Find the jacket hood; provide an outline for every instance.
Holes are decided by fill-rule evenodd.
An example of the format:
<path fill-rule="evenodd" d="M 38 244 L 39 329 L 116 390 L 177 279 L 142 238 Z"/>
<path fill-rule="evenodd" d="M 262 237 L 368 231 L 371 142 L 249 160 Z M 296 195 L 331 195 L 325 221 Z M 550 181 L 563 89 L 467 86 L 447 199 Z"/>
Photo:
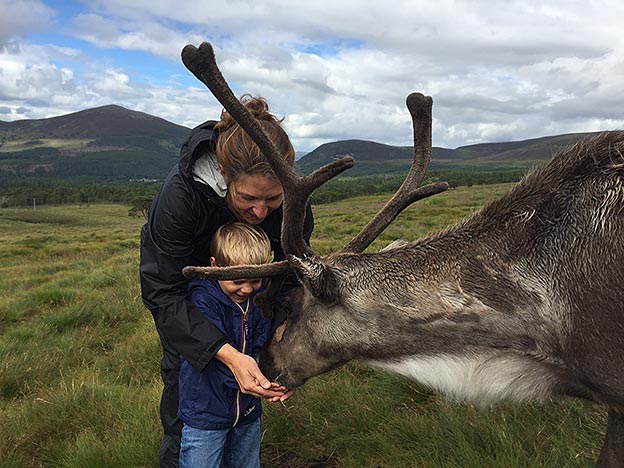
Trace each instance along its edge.
<path fill-rule="evenodd" d="M 188 177 L 192 177 L 193 167 L 196 160 L 201 156 L 208 153 L 214 153 L 218 132 L 213 129 L 217 122 L 213 120 L 209 120 L 192 129 L 187 139 L 183 144 L 180 151 L 179 166 L 181 173 Z"/>

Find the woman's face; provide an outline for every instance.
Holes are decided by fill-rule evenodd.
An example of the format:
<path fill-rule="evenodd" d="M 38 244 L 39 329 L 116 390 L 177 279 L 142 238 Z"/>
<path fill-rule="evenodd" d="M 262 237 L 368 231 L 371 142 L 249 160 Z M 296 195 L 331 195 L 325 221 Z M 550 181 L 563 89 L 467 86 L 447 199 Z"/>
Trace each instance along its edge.
<path fill-rule="evenodd" d="M 241 220 L 254 225 L 258 224 L 264 220 L 266 216 L 281 205 L 283 200 L 283 188 L 278 180 L 259 174 L 254 174 L 252 175 L 242 175 L 229 186 L 227 198 L 228 204 Z"/>

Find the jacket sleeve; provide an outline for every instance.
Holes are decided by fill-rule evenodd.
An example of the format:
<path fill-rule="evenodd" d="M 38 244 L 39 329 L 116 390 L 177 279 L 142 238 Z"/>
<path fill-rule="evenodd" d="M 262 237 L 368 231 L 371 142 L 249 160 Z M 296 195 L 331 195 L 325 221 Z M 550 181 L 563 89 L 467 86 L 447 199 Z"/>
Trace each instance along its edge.
<path fill-rule="evenodd" d="M 306 208 L 306 216 L 304 220 L 304 227 L 303 232 L 304 238 L 307 244 L 310 245 L 310 241 L 311 237 L 314 227 L 314 219 L 313 214 L 310 203 L 308 201 Z"/>
<path fill-rule="evenodd" d="M 182 268 L 191 264 L 191 255 L 193 251 L 197 213 L 193 206 L 194 200 L 190 191 L 185 190 L 183 180 L 169 178 L 152 205 L 148 220 L 141 233 L 141 247 L 140 276 L 143 301 L 153 315 L 157 327 L 171 345 L 197 370 L 203 369 L 216 353 L 229 340 L 187 299 L 188 289 L 188 281 L 182 274 Z"/>
<path fill-rule="evenodd" d="M 224 315 L 228 313 L 219 302 L 214 299 L 201 285 L 202 281 L 192 282 L 191 288 L 190 299 L 192 304 L 196 306 L 205 317 L 211 323 L 225 336 L 227 335 L 227 328 L 224 322 Z M 223 383 L 227 386 L 234 389 L 241 389 L 233 374 L 225 364 L 217 362 L 214 369 L 218 372 Z"/>

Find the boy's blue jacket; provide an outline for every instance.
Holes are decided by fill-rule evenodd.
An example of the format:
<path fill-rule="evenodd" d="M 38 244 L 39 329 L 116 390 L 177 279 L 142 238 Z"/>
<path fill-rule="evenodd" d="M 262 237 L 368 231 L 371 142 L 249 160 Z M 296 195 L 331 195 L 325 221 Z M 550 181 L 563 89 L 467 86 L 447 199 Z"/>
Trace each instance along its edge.
<path fill-rule="evenodd" d="M 180 386 L 180 395 L 178 415 L 186 425 L 197 429 L 212 430 L 229 428 L 238 425 L 246 425 L 256 420 L 261 414 L 261 403 L 258 398 L 241 392 L 233 375 L 226 365 L 215 359 L 210 360 L 207 366 L 200 372 L 191 366 L 188 361 L 182 359 L 179 382 Z M 253 295 L 245 303 L 236 304 L 224 294 L 215 280 L 197 280 L 191 282 L 189 292 L 191 301 L 228 338 L 231 345 L 245 354 L 257 357 L 259 350 L 267 341 L 269 336 L 271 321 L 262 317 L 261 310 L 253 304 Z"/>

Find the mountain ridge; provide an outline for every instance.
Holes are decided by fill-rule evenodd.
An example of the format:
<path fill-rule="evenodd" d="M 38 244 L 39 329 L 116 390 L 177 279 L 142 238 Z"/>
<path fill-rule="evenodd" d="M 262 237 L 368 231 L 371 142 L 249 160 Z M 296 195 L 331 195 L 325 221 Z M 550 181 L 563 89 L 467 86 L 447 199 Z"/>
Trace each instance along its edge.
<path fill-rule="evenodd" d="M 461 146 L 454 149 L 433 146 L 430 169 L 483 170 L 526 169 L 546 163 L 553 155 L 563 148 L 571 145 L 582 139 L 600 133 L 592 132 L 547 136 L 518 141 L 483 143 Z M 298 161 L 299 170 L 305 174 L 309 173 L 325 164 L 346 155 L 352 156 L 356 161 L 356 166 L 345 174 L 356 176 L 386 173 L 400 173 L 409 171 L 413 156 L 413 147 L 393 146 L 359 140 L 343 140 L 324 144 L 307 154 Z"/>
<path fill-rule="evenodd" d="M 187 132 L 191 130 L 186 127 L 181 126 L 143 112 L 128 109 L 115 104 L 109 104 L 49 118 L 39 119 L 28 119 L 9 122 L 0 121 L 0 139 L 4 136 L 14 138 L 26 135 L 31 135 L 39 137 L 43 134 L 56 138 L 72 138 L 78 136 L 92 138 L 97 138 L 103 136 L 127 136 L 132 132 L 142 134 L 153 135 L 154 130 L 162 130 L 166 135 L 175 134 L 176 130 Z M 98 125 L 95 133 L 94 123 Z"/>
<path fill-rule="evenodd" d="M 127 183 L 134 180 L 158 181 L 163 179 L 177 160 L 180 147 L 188 136 L 190 129 L 140 111 L 131 110 L 112 104 L 45 119 L 24 120 L 0 123 L 0 179 L 23 179 L 42 178 L 57 179 L 83 183 Z"/>
<path fill-rule="evenodd" d="M 178 158 L 180 147 L 187 137 L 191 129 L 139 111 L 131 110 L 115 104 L 109 104 L 55 117 L 9 122 L 0 121 L 0 180 L 33 179 L 55 179 L 84 183 L 110 183 L 123 184 L 135 180 L 162 181 Z M 461 146 L 454 149 L 436 147 L 432 149 L 431 169 L 478 170 L 524 169 L 545 163 L 557 150 L 593 133 L 577 133 L 540 137 L 520 141 L 481 143 Z M 350 139 L 326 143 L 297 159 L 296 166 L 298 171 L 306 174 L 343 155 L 352 155 L 356 161 L 355 167 L 345 172 L 344 176 L 353 177 L 366 175 L 406 173 L 411 164 L 413 148 L 409 146 L 394 146 L 369 140 Z"/>

